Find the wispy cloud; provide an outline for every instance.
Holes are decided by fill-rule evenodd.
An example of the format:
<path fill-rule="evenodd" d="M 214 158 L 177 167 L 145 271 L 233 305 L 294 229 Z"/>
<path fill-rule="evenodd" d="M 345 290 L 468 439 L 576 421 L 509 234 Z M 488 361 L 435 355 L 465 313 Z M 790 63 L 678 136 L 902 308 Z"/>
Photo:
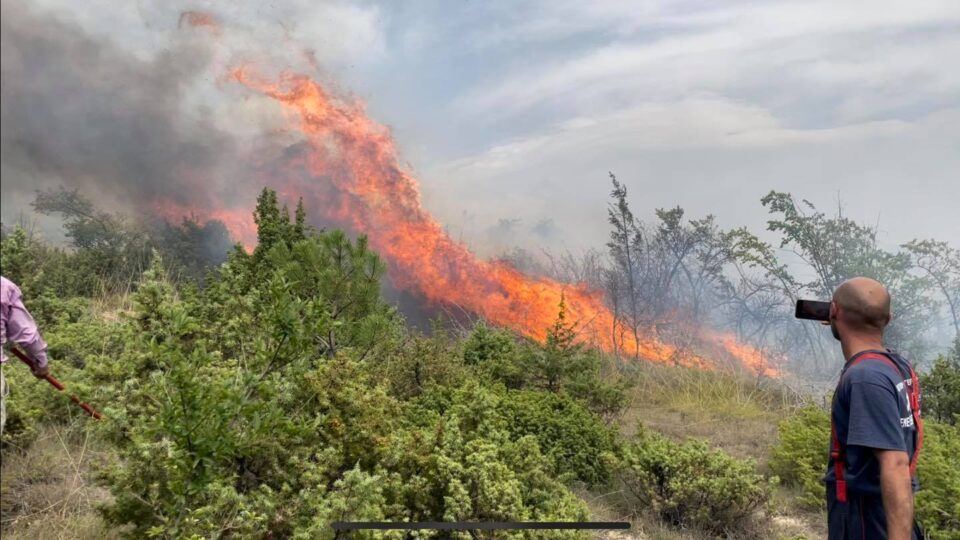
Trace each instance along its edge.
<path fill-rule="evenodd" d="M 950 208 L 960 197 L 954 171 L 960 170 L 960 157 L 954 149 L 960 137 L 960 108 L 940 110 L 910 121 L 887 119 L 820 128 L 796 128 L 784 124 L 764 108 L 713 97 L 643 105 L 598 116 L 584 116 L 492 146 L 485 152 L 457 159 L 428 169 L 429 189 L 439 201 L 467 201 L 449 208 L 469 208 L 478 223 L 490 223 L 502 216 L 524 216 L 528 220 L 554 217 L 564 246 L 598 246 L 605 237 L 606 171 L 615 170 L 630 187 L 636 209 L 646 216 L 653 208 L 681 205 L 695 215 L 716 214 L 725 226 L 749 225 L 753 230 L 763 230 L 766 218 L 758 199 L 771 189 L 789 191 L 828 206 L 842 199 L 850 216 L 873 222 L 879 219 L 884 230 L 892 230 L 894 243 L 916 236 L 932 236 L 960 244 L 960 220 Z M 896 216 L 922 210 L 924 218 L 905 221 Z"/>
<path fill-rule="evenodd" d="M 717 7 L 710 10 L 681 13 L 651 12 L 650 16 L 628 17 L 608 24 L 609 39 L 575 55 L 556 58 L 537 66 L 521 66 L 461 95 L 456 104 L 459 111 L 467 117 L 496 121 L 533 110 L 549 110 L 551 114 L 576 114 L 663 99 L 679 99 L 707 92 L 769 100 L 770 104 L 831 100 L 839 118 L 862 119 L 927 98 L 939 99 L 960 93 L 960 75 L 945 69 L 941 59 L 960 55 L 960 6 L 952 2 L 924 2 L 909 5 L 897 2 L 769 2 Z M 881 92 L 880 99 L 852 99 L 842 94 L 849 92 Z M 896 93 L 909 80 L 910 96 Z M 602 18 L 588 16 L 585 21 L 603 22 Z"/>
<path fill-rule="evenodd" d="M 131 72 L 150 82 L 159 59 L 168 58 L 175 75 L 201 58 L 179 50 L 208 50 L 200 30 L 195 40 L 177 25 L 180 10 L 210 11 L 223 23 L 222 45 L 202 58 L 210 65 L 188 77 L 172 77 L 170 118 L 229 135 L 236 150 L 280 120 L 275 105 L 245 98 L 243 91 L 215 82 L 225 66 L 244 59 L 279 69 L 318 71 L 323 82 L 363 97 L 375 119 L 391 126 L 404 158 L 415 164 L 429 209 L 467 241 L 488 239 L 488 231 L 503 220 L 523 219 L 510 240 L 597 247 L 605 240 L 606 171 L 613 169 L 628 183 L 638 211 L 679 204 L 696 214 L 715 213 L 728 224 L 764 228 L 765 216 L 757 200 L 769 189 L 785 189 L 829 206 L 838 196 L 850 201 L 849 213 L 875 222 L 878 213 L 923 216 L 895 224 L 897 237 L 938 236 L 960 244 L 960 218 L 951 206 L 960 196 L 955 170 L 960 170 L 960 72 L 951 65 L 960 54 L 960 4 L 955 0 L 853 0 L 613 1 L 549 0 L 420 3 L 283 0 L 227 4 L 213 0 L 142 2 L 36 0 L 31 8 L 103 45 L 101 51 L 121 51 Z M 89 99 L 124 92 L 94 78 Z M 49 113 L 61 113 L 79 100 L 52 100 Z M 73 156 L 75 144 L 69 141 L 54 157 Z M 550 235 L 530 230 L 551 219 Z M 232 182 L 235 174 L 209 174 Z M 13 163 L 4 152 L 5 172 Z"/>

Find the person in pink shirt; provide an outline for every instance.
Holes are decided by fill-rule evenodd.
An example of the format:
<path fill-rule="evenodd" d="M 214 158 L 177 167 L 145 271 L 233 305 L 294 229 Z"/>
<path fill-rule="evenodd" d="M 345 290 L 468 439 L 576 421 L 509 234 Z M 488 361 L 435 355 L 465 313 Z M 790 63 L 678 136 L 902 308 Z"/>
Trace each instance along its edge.
<path fill-rule="evenodd" d="M 39 378 L 45 378 L 49 373 L 47 353 L 47 346 L 41 335 L 33 318 L 22 302 L 22 295 L 20 289 L 12 282 L 5 277 L 0 276 L 0 434 L 2 434 L 6 419 L 5 401 L 9 390 L 3 375 L 3 365 L 8 360 L 2 349 L 8 340 L 19 346 L 33 361 L 33 374 Z"/>

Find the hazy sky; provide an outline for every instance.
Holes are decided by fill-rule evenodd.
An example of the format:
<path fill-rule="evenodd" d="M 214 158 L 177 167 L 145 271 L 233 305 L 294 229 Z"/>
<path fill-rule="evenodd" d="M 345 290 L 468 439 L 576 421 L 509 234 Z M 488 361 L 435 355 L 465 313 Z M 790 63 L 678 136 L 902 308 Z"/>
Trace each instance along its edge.
<path fill-rule="evenodd" d="M 607 234 L 606 213 L 610 170 L 627 183 L 636 213 L 648 218 L 654 208 L 681 205 L 694 217 L 713 212 L 723 225 L 764 229 L 767 215 L 758 200 L 771 189 L 788 191 L 831 211 L 842 200 L 847 216 L 878 225 L 890 246 L 915 237 L 934 237 L 960 244 L 960 1 L 942 1 L 588 2 L 580 0 L 477 2 L 250 2 L 242 8 L 223 2 L 73 2 L 41 0 L 33 11 L 105 41 L 147 65 L 185 40 L 177 24 L 181 9 L 205 10 L 220 17 L 234 52 L 254 59 L 290 56 L 289 50 L 310 50 L 322 77 L 365 99 L 371 116 L 392 128 L 403 157 L 420 177 L 426 206 L 456 235 L 485 251 L 546 241 L 553 249 L 602 246 Z M 239 133 L 277 112 L 239 101 L 236 90 L 224 90 L 212 72 L 182 85 L 177 108 L 194 108 L 222 130 Z M 213 57 L 211 65 L 227 65 L 229 59 Z M 4 202 L 4 219 L 14 210 Z"/>

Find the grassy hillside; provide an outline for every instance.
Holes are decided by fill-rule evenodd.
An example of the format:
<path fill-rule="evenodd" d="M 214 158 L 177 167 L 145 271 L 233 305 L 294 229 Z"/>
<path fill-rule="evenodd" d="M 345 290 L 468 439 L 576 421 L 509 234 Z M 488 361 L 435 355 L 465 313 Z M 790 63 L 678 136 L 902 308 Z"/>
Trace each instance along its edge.
<path fill-rule="evenodd" d="M 58 395 L 32 379 L 19 365 L 6 368 L 15 390 L 11 400 L 11 431 L 5 436 L 2 471 L 2 502 L 4 538 L 115 538 L 131 532 L 132 527 L 104 517 L 102 509 L 116 503 L 102 472 L 123 462 L 114 441 Z M 735 457 L 754 460 L 757 472 L 772 477 L 768 463 L 777 441 L 777 423 L 796 418 L 804 400 L 773 381 L 761 381 L 736 374 L 700 371 L 641 363 L 622 371 L 609 370 L 603 374 L 608 389 L 620 382 L 622 406 L 601 421 L 615 427 L 623 442 L 632 440 L 641 424 L 679 442 L 691 437 L 700 438 Z M 67 347 L 70 340 L 62 336 L 80 336 L 87 332 L 123 335 L 136 320 L 135 297 L 86 300 L 75 321 L 49 322 L 45 327 L 52 343 L 60 343 L 57 372 L 73 388 L 80 389 L 100 406 L 110 409 L 108 422 L 114 422 L 116 406 L 95 396 L 105 395 L 85 383 L 84 373 L 68 364 L 83 362 L 87 370 L 96 362 L 107 362 L 107 351 Z M 599 486 L 572 479 L 565 488 L 582 500 L 593 519 L 633 521 L 631 535 L 609 533 L 610 538 L 695 539 L 715 536 L 691 526 L 675 526 L 638 507 L 616 478 Z M 821 538 L 825 533 L 822 511 L 804 504 L 804 491 L 795 485 L 779 485 L 772 493 L 765 508 L 759 509 L 751 526 L 728 532 L 730 537 Z M 511 355 L 524 346 L 505 334 L 481 326 L 467 337 L 445 336 L 439 339 L 406 336 L 417 342 L 406 362 L 421 360 L 425 373 L 433 373 L 441 361 L 449 362 L 448 369 L 466 369 L 457 353 L 478 350 L 477 342 L 485 338 Z M 39 408 L 26 405 L 27 397 L 41 404 Z M 399 385 L 393 392 L 402 393 L 407 386 Z M 386 371 L 402 371 L 396 364 Z M 814 447 L 823 447 L 823 441 L 814 441 Z M 111 346 L 110 341 L 101 341 L 100 346 Z"/>
<path fill-rule="evenodd" d="M 105 465 L 122 463 L 113 444 L 66 403 L 56 401 L 58 397 L 25 376 L 25 368 L 13 376 L 20 395 L 36 390 L 35 396 L 57 404 L 52 411 L 44 411 L 28 437 L 23 430 L 12 432 L 10 440 L 18 440 L 20 447 L 10 443 L 4 450 L 3 479 L 4 537 L 21 538 L 87 538 L 117 537 L 131 528 L 104 519 L 98 509 L 115 501 L 99 476 Z M 644 425 L 679 441 L 691 436 L 700 438 L 738 458 L 756 459 L 757 471 L 768 472 L 765 466 L 776 431 L 776 422 L 791 415 L 797 403 L 783 388 L 768 380 L 758 384 L 756 380 L 728 373 L 704 372 L 642 363 L 621 373 L 608 373 L 608 378 L 631 382 L 623 394 L 624 406 L 606 420 L 628 442 L 636 433 L 638 425 Z M 706 532 L 689 527 L 675 527 L 643 512 L 614 478 L 598 486 L 573 479 L 567 488 L 585 503 L 593 519 L 633 521 L 632 537 L 673 539 L 710 537 Z M 812 539 L 822 535 L 821 515 L 793 504 L 794 490 L 781 486 L 770 497 L 770 509 L 759 511 L 756 522 L 732 536 L 749 537 L 762 531 L 794 538 L 798 533 Z M 111 310 L 91 303 L 89 317 L 103 325 L 128 325 L 135 312 L 121 309 L 133 305 L 133 300 L 114 299 Z M 461 340 L 453 339 L 447 346 L 459 341 L 476 343 L 477 336 L 492 332 L 485 328 Z M 61 331 L 84 324 L 79 322 L 55 328 Z M 18 403 L 10 408 L 21 411 Z M 431 349 L 421 347 L 421 354 Z M 457 358 L 447 359 L 457 365 Z"/>
<path fill-rule="evenodd" d="M 471 328 L 452 332 L 439 321 L 428 335 L 415 331 L 379 296 L 384 264 L 363 239 L 351 240 L 339 231 L 317 232 L 283 219 L 280 212 L 260 210 L 261 241 L 251 255 L 236 248 L 225 263 L 201 276 L 186 277 L 157 251 L 144 269 L 109 261 L 123 252 L 58 251 L 17 232 L 2 240 L 3 273 L 20 284 L 50 346 L 54 372 L 69 388 L 102 410 L 107 419 L 96 423 L 18 364 L 4 368 L 12 389 L 4 437 L 0 507 L 4 538 L 335 538 L 329 523 L 340 520 L 439 521 L 630 519 L 632 538 L 818 538 L 824 534 L 815 478 L 824 459 L 823 413 L 806 397 L 775 381 L 734 372 L 701 371 L 619 360 L 582 347 L 561 303 L 545 343 L 534 343 L 479 321 Z M 926 491 L 917 498 L 918 514 L 939 538 L 952 538 L 960 513 L 960 479 L 949 458 L 960 451 L 956 426 L 932 423 L 921 474 Z M 945 362 L 938 376 L 941 408 L 950 406 L 955 363 Z M 494 537 L 583 538 L 589 534 L 570 531 Z"/>

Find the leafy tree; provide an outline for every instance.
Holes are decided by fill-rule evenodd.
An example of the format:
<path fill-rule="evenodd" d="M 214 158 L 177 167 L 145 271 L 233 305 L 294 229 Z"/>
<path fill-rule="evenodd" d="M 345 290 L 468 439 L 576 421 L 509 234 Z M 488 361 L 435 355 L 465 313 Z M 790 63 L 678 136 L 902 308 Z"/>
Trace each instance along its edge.
<path fill-rule="evenodd" d="M 780 215 L 779 219 L 770 219 L 768 229 L 782 234 L 781 248 L 788 248 L 813 271 L 815 279 L 801 284 L 803 289 L 822 298 L 830 298 L 834 290 L 845 280 L 857 276 L 871 277 L 884 284 L 890 291 L 893 301 L 894 321 L 888 329 L 886 338 L 893 347 L 921 356 L 926 346 L 922 338 L 925 329 L 929 328 L 930 314 L 935 311 L 935 304 L 928 295 L 928 285 L 925 279 L 913 275 L 911 257 L 906 252 L 892 253 L 878 246 L 876 229 L 861 225 L 843 215 L 841 210 L 836 217 L 828 217 L 807 200 L 798 204 L 789 193 L 771 192 L 761 200 L 771 213 Z"/>
<path fill-rule="evenodd" d="M 149 264 L 152 246 L 149 236 L 138 224 L 130 222 L 119 214 L 111 214 L 97 209 L 95 205 L 76 190 L 61 189 L 57 190 L 38 191 L 32 206 L 39 213 L 47 215 L 59 215 L 63 218 L 67 236 L 76 251 L 76 266 L 85 274 L 88 285 L 85 294 L 93 294 L 95 285 L 99 285 L 109 291 L 123 290 L 129 287 L 131 280 Z"/>
<path fill-rule="evenodd" d="M 727 286 L 727 268 L 737 262 L 734 246 L 738 240 L 736 231 L 726 232 L 717 225 L 713 216 L 709 215 L 701 219 L 686 219 L 684 210 L 679 207 L 656 210 L 656 221 L 650 226 L 645 225 L 633 215 L 628 204 L 626 187 L 611 174 L 613 184 L 612 199 L 608 209 L 608 220 L 612 228 L 608 245 L 610 264 L 605 273 L 606 286 L 616 321 L 612 330 L 614 343 L 623 343 L 624 334 L 628 334 L 637 347 L 632 351 L 621 351 L 638 356 L 643 335 L 655 334 L 683 348 L 697 348 L 698 335 L 689 329 L 709 322 L 713 315 L 707 307 L 714 298 L 722 298 Z"/>
<path fill-rule="evenodd" d="M 836 353 L 824 339 L 823 327 L 797 323 L 792 308 L 798 298 L 807 296 L 803 285 L 794 277 L 787 264 L 778 257 L 775 248 L 744 228 L 738 228 L 727 233 L 732 259 L 730 277 L 725 276 L 719 280 L 718 297 L 720 309 L 735 330 L 740 339 L 772 351 L 774 357 L 784 357 L 794 361 L 793 369 L 797 372 L 822 377 L 829 359 L 835 358 Z"/>
<path fill-rule="evenodd" d="M 664 270 L 659 273 L 659 279 L 656 287 L 663 291 L 672 291 L 676 280 L 681 272 L 689 273 L 687 266 L 687 261 L 698 240 L 691 230 L 684 226 L 683 219 L 685 211 L 679 207 L 668 209 L 657 209 L 656 214 L 659 220 L 656 232 L 656 241 L 662 249 L 663 255 Z M 661 302 L 658 316 L 670 307 L 668 297 L 664 295 L 665 302 Z"/>
<path fill-rule="evenodd" d="M 957 338 L 960 339 L 960 250 L 951 247 L 945 242 L 940 242 L 932 240 L 914 240 L 903 245 L 907 252 L 913 256 L 913 264 L 928 276 L 947 304 Z"/>
<path fill-rule="evenodd" d="M 955 424 L 960 417 L 960 339 L 958 339 L 950 356 L 940 356 L 934 363 L 931 369 L 920 377 L 920 384 L 922 392 L 922 406 L 925 417 L 951 424 Z"/>
<path fill-rule="evenodd" d="M 772 191 L 761 200 L 772 215 L 767 228 L 781 236 L 780 249 L 789 251 L 797 262 L 789 264 L 773 247 L 743 228 L 723 233 L 725 248 L 729 249 L 728 272 L 716 279 L 719 302 L 742 339 L 771 350 L 773 356 L 785 356 L 794 359 L 794 371 L 821 378 L 829 375 L 842 360 L 830 336 L 821 326 L 799 323 L 793 319 L 792 307 L 799 297 L 830 298 L 835 288 L 846 279 L 861 275 L 874 278 L 887 286 L 893 298 L 894 319 L 886 334 L 887 344 L 920 361 L 928 350 L 931 324 L 938 305 L 931 276 L 918 275 L 909 246 L 900 251 L 889 251 L 878 245 L 876 228 L 859 224 L 843 215 L 841 207 L 833 217 L 821 211 L 808 201 L 797 201 L 791 194 Z M 798 279 L 794 274 L 806 272 L 812 279 Z M 913 249 L 918 253 L 931 246 L 921 248 L 918 242 Z M 928 266 L 936 272 L 939 267 L 927 260 Z"/>
<path fill-rule="evenodd" d="M 156 227 L 133 221 L 121 214 L 102 211 L 91 201 L 76 190 L 56 190 L 38 191 L 33 206 L 38 213 L 62 216 L 71 249 L 68 255 L 72 260 L 72 270 L 85 275 L 79 284 L 73 287 L 74 292 L 90 296 L 97 292 L 96 287 L 109 291 L 126 291 L 150 263 L 151 255 L 156 252 L 163 255 L 173 277 L 202 278 L 205 271 L 222 263 L 233 242 L 224 224 L 216 219 L 201 224 L 196 217 L 187 217 L 178 225 L 166 223 Z"/>
<path fill-rule="evenodd" d="M 39 213 L 47 215 L 59 214 L 63 217 L 66 234 L 74 246 L 81 248 L 121 249 L 131 238 L 126 221 L 120 215 L 107 213 L 97 209 L 91 201 L 79 194 L 78 190 L 67 190 L 63 188 L 57 190 L 38 191 L 32 206 Z"/>
<path fill-rule="evenodd" d="M 225 262 L 234 242 L 225 225 L 220 220 L 211 220 L 202 224 L 194 217 L 186 217 L 178 227 L 168 223 L 164 226 L 162 237 L 159 241 L 160 249 L 167 259 L 171 260 L 190 277 L 202 279 L 206 271 Z"/>

